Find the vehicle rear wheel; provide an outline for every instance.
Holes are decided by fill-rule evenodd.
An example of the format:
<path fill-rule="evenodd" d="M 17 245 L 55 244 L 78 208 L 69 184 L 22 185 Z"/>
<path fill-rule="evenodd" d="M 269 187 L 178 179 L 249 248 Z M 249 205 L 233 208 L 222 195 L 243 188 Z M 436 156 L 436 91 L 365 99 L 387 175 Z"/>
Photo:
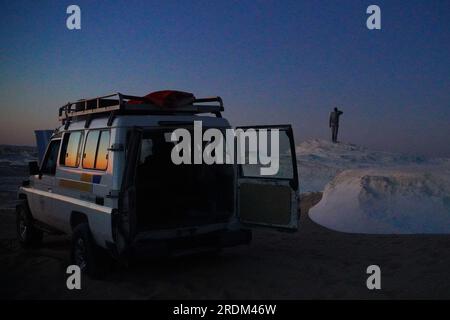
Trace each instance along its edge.
<path fill-rule="evenodd" d="M 18 240 L 22 247 L 27 248 L 35 247 L 39 247 L 42 243 L 43 237 L 43 232 L 35 227 L 34 224 L 33 218 L 30 212 L 26 203 L 24 203 L 16 207 L 16 226 L 17 236 Z"/>
<path fill-rule="evenodd" d="M 78 265 L 82 272 L 93 278 L 101 278 L 106 273 L 109 262 L 108 256 L 103 250 L 96 245 L 87 223 L 83 223 L 74 228 L 72 236 L 71 261 L 73 265 Z"/>

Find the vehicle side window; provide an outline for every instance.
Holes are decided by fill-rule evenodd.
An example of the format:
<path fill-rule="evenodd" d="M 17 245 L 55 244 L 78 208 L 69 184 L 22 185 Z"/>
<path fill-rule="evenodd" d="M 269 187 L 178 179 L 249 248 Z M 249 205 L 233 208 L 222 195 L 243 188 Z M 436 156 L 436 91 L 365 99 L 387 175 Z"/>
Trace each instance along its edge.
<path fill-rule="evenodd" d="M 65 166 L 72 167 L 78 167 L 79 163 L 83 133 L 82 131 L 75 131 L 73 132 L 69 132 L 65 133 L 63 140 L 61 151 L 60 160 L 60 164 Z"/>
<path fill-rule="evenodd" d="M 108 161 L 108 151 L 110 140 L 110 135 L 109 131 L 101 131 L 99 142 L 96 159 L 95 169 L 101 170 L 105 170 L 107 169 Z"/>
<path fill-rule="evenodd" d="M 86 140 L 83 157 L 83 162 L 82 164 L 83 168 L 92 169 L 96 168 L 95 167 L 95 162 L 96 152 L 100 131 L 89 131 Z"/>
<path fill-rule="evenodd" d="M 58 153 L 61 141 L 60 139 L 56 140 L 51 141 L 44 158 L 42 165 L 41 173 L 43 174 L 50 175 L 54 175 L 56 171 L 56 169 Z"/>
<path fill-rule="evenodd" d="M 102 170 L 106 170 L 108 165 L 108 151 L 110 140 L 110 132 L 106 130 L 101 131 L 99 130 L 93 130 L 88 133 L 85 146 L 83 157 L 83 168 L 90 169 Z"/>

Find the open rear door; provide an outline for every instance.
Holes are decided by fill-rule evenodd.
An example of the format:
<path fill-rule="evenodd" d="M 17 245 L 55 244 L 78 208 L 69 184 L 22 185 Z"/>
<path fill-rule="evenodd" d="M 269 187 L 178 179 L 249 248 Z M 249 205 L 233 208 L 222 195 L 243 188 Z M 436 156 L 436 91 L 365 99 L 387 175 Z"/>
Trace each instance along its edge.
<path fill-rule="evenodd" d="M 287 125 L 274 126 L 240 127 L 236 129 L 237 143 L 237 160 L 239 170 L 238 175 L 238 215 L 241 223 L 247 226 L 261 226 L 274 228 L 279 230 L 294 231 L 298 229 L 299 216 L 298 207 L 298 178 L 294 139 L 291 126 Z M 256 135 L 258 141 L 257 145 L 249 143 L 249 137 Z M 258 157 L 256 165 L 254 157 Z"/>

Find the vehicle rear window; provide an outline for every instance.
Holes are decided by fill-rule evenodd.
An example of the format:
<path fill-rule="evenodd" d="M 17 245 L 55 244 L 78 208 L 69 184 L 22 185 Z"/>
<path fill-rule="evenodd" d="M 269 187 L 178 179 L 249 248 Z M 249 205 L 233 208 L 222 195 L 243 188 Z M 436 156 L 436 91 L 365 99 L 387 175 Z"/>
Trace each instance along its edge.
<path fill-rule="evenodd" d="M 65 166 L 72 167 L 79 167 L 79 162 L 81 150 L 81 143 L 83 135 L 83 131 L 75 131 L 73 132 L 68 132 L 64 134 L 63 144 L 61 149 L 60 158 L 60 164 Z"/>
<path fill-rule="evenodd" d="M 88 133 L 85 146 L 83 157 L 83 168 L 89 169 L 106 170 L 108 165 L 108 151 L 110 139 L 110 132 L 106 130 L 102 131 L 98 130 L 93 130 Z"/>

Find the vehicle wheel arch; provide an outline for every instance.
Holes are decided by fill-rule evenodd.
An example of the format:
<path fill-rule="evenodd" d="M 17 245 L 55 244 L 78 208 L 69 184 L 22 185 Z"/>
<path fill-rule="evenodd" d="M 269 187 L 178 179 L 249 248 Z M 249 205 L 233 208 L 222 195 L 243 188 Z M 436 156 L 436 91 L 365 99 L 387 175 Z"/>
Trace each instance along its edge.
<path fill-rule="evenodd" d="M 28 200 L 27 195 L 23 193 L 22 193 L 18 195 L 18 199 L 19 201 L 16 206 L 16 211 L 18 210 L 20 206 L 24 206 L 26 208 L 26 212 L 29 217 L 29 218 L 34 219 Z"/>
<path fill-rule="evenodd" d="M 42 243 L 43 237 L 43 231 L 35 227 L 34 223 L 34 219 L 32 215 L 29 207 L 27 201 L 24 200 L 16 206 L 16 229 L 19 242 L 23 248 L 39 247 Z"/>

